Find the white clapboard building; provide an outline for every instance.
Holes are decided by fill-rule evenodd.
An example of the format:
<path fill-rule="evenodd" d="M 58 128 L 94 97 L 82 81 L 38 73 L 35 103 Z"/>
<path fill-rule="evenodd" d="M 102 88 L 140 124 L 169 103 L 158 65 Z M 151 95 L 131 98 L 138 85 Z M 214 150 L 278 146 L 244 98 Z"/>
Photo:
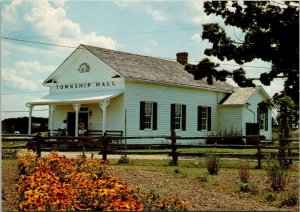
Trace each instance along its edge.
<path fill-rule="evenodd" d="M 87 131 L 85 135 L 91 135 L 97 133 L 120 133 L 124 136 L 147 136 L 170 135 L 171 129 L 175 129 L 178 136 L 209 136 L 221 130 L 232 131 L 239 131 L 243 135 L 251 134 L 253 123 L 259 123 L 260 133 L 268 138 L 272 137 L 271 111 L 263 112 L 258 112 L 258 103 L 270 98 L 262 87 L 246 88 L 236 88 L 224 82 L 215 81 L 212 85 L 207 84 L 205 80 L 194 80 L 192 75 L 184 71 L 184 65 L 188 62 L 187 53 L 177 53 L 177 61 L 173 61 L 84 45 L 80 45 L 43 83 L 43 86 L 49 87 L 49 94 L 44 97 L 27 103 L 30 117 L 29 126 L 31 125 L 31 117 L 37 105 L 49 105 L 49 131 L 52 136 L 62 124 L 63 120 L 67 120 L 68 131 L 70 135 L 78 136 L 78 125 L 79 121 L 83 122 Z M 151 140 L 160 143 L 163 139 Z M 31 127 L 29 127 L 29 133 L 31 133 Z"/>

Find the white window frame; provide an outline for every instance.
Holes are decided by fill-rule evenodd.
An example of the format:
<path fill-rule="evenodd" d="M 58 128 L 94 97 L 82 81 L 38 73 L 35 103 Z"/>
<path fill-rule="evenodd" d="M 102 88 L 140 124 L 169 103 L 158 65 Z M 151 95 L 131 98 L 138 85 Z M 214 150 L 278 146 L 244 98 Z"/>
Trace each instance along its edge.
<path fill-rule="evenodd" d="M 144 129 L 147 130 L 152 130 L 153 128 L 153 102 L 145 102 L 144 120 Z M 148 113 L 149 112 L 151 113 Z"/>
<path fill-rule="evenodd" d="M 174 129 L 177 130 L 182 130 L 182 105 L 180 104 L 175 104 L 174 123 Z"/>
<path fill-rule="evenodd" d="M 206 131 L 208 130 L 208 107 L 202 106 L 201 115 L 201 130 Z"/>
<path fill-rule="evenodd" d="M 264 112 L 259 110 L 259 115 L 258 113 L 259 117 L 259 129 L 262 130 L 267 130 L 265 129 L 266 123 L 265 124 L 266 113 L 268 112 Z"/>

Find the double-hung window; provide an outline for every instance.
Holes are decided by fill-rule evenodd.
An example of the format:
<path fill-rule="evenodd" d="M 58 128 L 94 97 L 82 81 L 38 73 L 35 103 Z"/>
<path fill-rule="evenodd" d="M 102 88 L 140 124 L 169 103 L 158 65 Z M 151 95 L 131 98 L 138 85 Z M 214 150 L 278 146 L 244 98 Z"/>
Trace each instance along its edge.
<path fill-rule="evenodd" d="M 186 105 L 176 104 L 171 104 L 171 127 L 172 131 L 173 129 L 185 131 L 186 129 Z"/>
<path fill-rule="evenodd" d="M 258 120 L 257 121 L 259 125 L 260 130 L 263 130 L 268 131 L 268 111 L 259 110 L 258 108 L 257 112 L 257 116 Z"/>
<path fill-rule="evenodd" d="M 211 131 L 211 107 L 198 106 L 198 131 Z"/>
<path fill-rule="evenodd" d="M 144 102 L 140 102 L 140 130 L 146 130 L 144 129 L 153 130 L 157 130 L 157 104 L 158 103 L 154 102 L 142 101 Z"/>
<path fill-rule="evenodd" d="M 151 102 L 145 102 L 145 106 L 144 121 L 144 129 L 152 129 L 153 123 L 153 103 Z"/>
<path fill-rule="evenodd" d="M 208 113 L 207 115 L 208 110 L 207 107 L 202 107 L 201 116 L 201 129 L 206 130 L 207 130 L 208 126 Z"/>
<path fill-rule="evenodd" d="M 182 105 L 180 105 L 176 104 L 175 107 L 175 112 L 174 116 L 176 117 L 174 117 L 175 121 L 174 119 L 175 123 L 174 123 L 175 125 L 175 129 L 181 129 L 182 127 Z"/>

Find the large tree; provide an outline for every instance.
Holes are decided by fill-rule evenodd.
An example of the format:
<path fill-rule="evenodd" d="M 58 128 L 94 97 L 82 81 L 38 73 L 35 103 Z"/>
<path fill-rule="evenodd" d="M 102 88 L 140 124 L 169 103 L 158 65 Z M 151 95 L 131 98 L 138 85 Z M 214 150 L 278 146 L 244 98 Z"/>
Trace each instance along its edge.
<path fill-rule="evenodd" d="M 207 15 L 213 14 L 222 17 L 226 25 L 237 27 L 242 30 L 244 37 L 242 40 L 230 37 L 226 32 L 224 28 L 217 23 L 204 24 L 203 27 L 202 39 L 206 39 L 213 44 L 211 48 L 205 49 L 204 53 L 208 56 L 216 56 L 220 61 L 229 60 L 233 60 L 237 63 L 242 65 L 255 59 L 259 59 L 272 63 L 271 69 L 257 77 L 263 84 L 268 86 L 274 78 L 282 78 L 284 81 L 284 90 L 280 93 L 274 96 L 279 98 L 285 95 L 291 97 L 296 104 L 299 104 L 299 2 L 249 1 L 240 2 L 218 1 L 210 1 L 203 4 Z M 232 72 L 218 69 L 218 65 L 205 58 L 196 65 L 187 65 L 186 70 L 194 75 L 196 79 L 201 79 L 207 76 L 207 82 L 213 84 L 213 79 L 224 81 L 231 76 L 237 84 L 242 87 L 254 86 L 253 79 L 246 78 L 244 69 L 240 68 Z"/>

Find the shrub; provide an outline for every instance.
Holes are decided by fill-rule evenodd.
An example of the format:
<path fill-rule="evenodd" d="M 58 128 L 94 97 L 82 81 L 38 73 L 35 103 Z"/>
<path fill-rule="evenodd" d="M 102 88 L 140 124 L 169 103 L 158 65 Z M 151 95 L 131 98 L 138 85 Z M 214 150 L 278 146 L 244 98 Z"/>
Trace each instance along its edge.
<path fill-rule="evenodd" d="M 244 163 L 244 162 L 240 164 L 238 169 L 239 173 L 240 181 L 244 183 L 248 182 L 249 180 L 250 175 L 249 172 L 249 163 Z"/>
<path fill-rule="evenodd" d="M 3 149 L 2 152 L 2 159 L 13 159 L 17 158 L 18 151 L 15 149 Z"/>
<path fill-rule="evenodd" d="M 143 206 L 143 210 L 148 211 L 187 211 L 187 209 L 186 207 L 188 203 L 187 201 L 180 201 L 177 197 L 165 198 L 162 199 L 158 193 L 153 189 L 152 189 L 147 193 L 149 194 L 141 194 L 139 197 L 139 199 Z"/>
<path fill-rule="evenodd" d="M 205 161 L 208 172 L 211 175 L 217 175 L 220 168 L 220 157 L 215 153 L 207 153 L 205 157 Z"/>
<path fill-rule="evenodd" d="M 246 193 L 250 192 L 252 194 L 257 194 L 258 192 L 258 187 L 254 184 L 250 182 L 244 183 L 245 182 L 241 182 L 240 185 L 240 191 Z"/>
<path fill-rule="evenodd" d="M 293 206 L 298 205 L 299 201 L 299 197 L 298 190 L 292 190 L 294 191 L 289 191 L 285 193 L 282 195 L 282 199 L 280 204 L 281 208 L 283 206 L 289 206 L 289 207 Z"/>
<path fill-rule="evenodd" d="M 265 197 L 265 200 L 269 202 L 274 202 L 276 199 L 276 194 L 273 192 L 268 192 Z"/>
<path fill-rule="evenodd" d="M 177 167 L 174 171 L 175 174 L 179 174 L 180 172 L 180 171 Z"/>
<path fill-rule="evenodd" d="M 118 162 L 118 164 L 128 164 L 130 161 L 128 157 L 124 155 L 122 156 L 121 156 Z"/>
<path fill-rule="evenodd" d="M 206 174 L 202 174 L 197 177 L 197 179 L 201 182 L 208 182 L 209 176 L 209 175 L 205 173 Z"/>
<path fill-rule="evenodd" d="M 271 186 L 273 190 L 277 191 L 284 190 L 285 185 L 287 177 L 287 172 L 285 168 L 281 167 L 281 166 L 278 160 L 274 159 L 268 159 L 266 171 L 268 176 L 271 181 Z"/>
<path fill-rule="evenodd" d="M 18 210 L 23 211 L 80 211 L 84 210 L 93 211 L 139 211 L 144 210 L 148 211 L 175 210 L 184 210 L 187 202 L 178 200 L 178 198 L 161 198 L 154 190 L 148 194 L 139 194 L 128 188 L 127 184 L 119 182 L 116 177 L 110 175 L 107 171 L 107 164 L 103 161 L 96 159 L 89 159 L 85 157 L 79 157 L 76 159 L 68 159 L 64 156 L 59 156 L 56 152 L 51 152 L 47 158 L 39 158 L 34 154 L 25 154 L 18 159 L 19 165 L 22 171 L 16 187 L 19 197 Z"/>

